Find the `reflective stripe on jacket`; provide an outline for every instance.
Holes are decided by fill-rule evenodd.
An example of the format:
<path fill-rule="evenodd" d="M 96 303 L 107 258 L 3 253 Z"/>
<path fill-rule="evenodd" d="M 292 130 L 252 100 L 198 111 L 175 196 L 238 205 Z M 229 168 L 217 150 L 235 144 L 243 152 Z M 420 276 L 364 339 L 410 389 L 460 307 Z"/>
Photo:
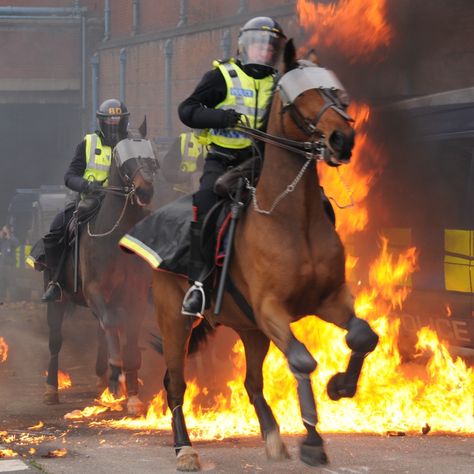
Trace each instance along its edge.
<path fill-rule="evenodd" d="M 220 70 L 226 82 L 227 88 L 227 95 L 225 99 L 214 108 L 219 109 L 234 109 L 239 113 L 245 115 L 242 118 L 244 124 L 248 124 L 251 128 L 260 129 L 263 124 L 263 119 L 270 101 L 274 83 L 274 77 L 271 75 L 261 79 L 255 79 L 247 75 L 232 59 L 229 62 L 223 63 L 214 62 L 213 64 Z M 251 145 L 251 141 L 243 134 L 234 129 L 209 129 L 210 142 L 225 148 L 238 149 L 246 148 Z"/>
<path fill-rule="evenodd" d="M 93 134 L 89 134 L 85 136 L 86 146 L 86 168 L 83 177 L 89 181 L 102 181 L 106 186 L 107 182 L 111 163 L 112 151 L 111 147 L 102 144 L 100 137 L 95 133 Z"/>

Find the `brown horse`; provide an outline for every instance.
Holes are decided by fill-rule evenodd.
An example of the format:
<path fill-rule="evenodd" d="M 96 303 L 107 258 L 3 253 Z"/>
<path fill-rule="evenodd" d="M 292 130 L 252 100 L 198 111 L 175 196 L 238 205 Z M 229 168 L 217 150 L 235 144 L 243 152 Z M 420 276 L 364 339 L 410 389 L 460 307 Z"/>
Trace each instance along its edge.
<path fill-rule="evenodd" d="M 271 340 L 286 357 L 298 384 L 298 394 L 302 418 L 307 434 L 300 447 L 300 459 L 311 466 L 327 463 L 322 439 L 316 429 L 318 418 L 310 377 L 317 364 L 305 346 L 296 339 L 289 324 L 307 315 L 315 315 L 348 331 L 346 341 L 352 353 L 347 372 L 334 375 L 328 385 L 328 392 L 332 399 L 354 396 L 364 357 L 376 347 L 378 338 L 366 322 L 356 317 L 353 306 L 353 299 L 345 281 L 345 259 L 343 246 L 324 210 L 315 163 L 322 156 L 330 166 L 346 163 L 350 160 L 355 134 L 341 98 L 342 87 L 331 72 L 304 61 L 296 62 L 294 46 L 290 40 L 285 49 L 285 74 L 281 77 L 272 100 L 267 134 L 241 127 L 248 133 L 267 142 L 261 175 L 256 188 L 249 187 L 252 198 L 250 205 L 237 225 L 229 276 L 253 311 L 255 322 L 248 318 L 229 294 L 224 295 L 222 314 L 217 318 L 211 311 L 205 313 L 204 327 L 218 323 L 234 328 L 244 343 L 247 364 L 245 386 L 258 418 L 268 458 L 281 460 L 289 455 L 281 439 L 277 422 L 263 396 L 262 365 Z M 170 273 L 155 271 L 153 278 L 153 293 L 167 370 L 164 381 L 168 404 L 171 411 L 178 470 L 191 471 L 200 469 L 199 458 L 188 437 L 182 408 L 186 385 L 183 373 L 185 359 L 193 331 L 201 320 L 193 321 L 180 314 L 181 302 L 188 286 L 187 281 Z"/>
<path fill-rule="evenodd" d="M 58 403 L 58 358 L 62 343 L 61 327 L 65 311 L 71 303 L 89 308 L 99 322 L 99 350 L 96 367 L 96 372 L 104 386 L 108 386 L 111 392 L 117 395 L 119 388 L 119 376 L 123 371 L 128 396 L 127 407 L 130 414 L 139 414 L 143 409 L 143 404 L 138 397 L 138 373 L 141 363 L 141 353 L 138 345 L 141 323 L 147 311 L 149 289 L 151 281 L 150 271 L 144 263 L 120 251 L 117 244 L 122 235 L 137 222 L 149 214 L 148 208 L 154 193 L 154 178 L 158 165 L 150 141 L 142 139 L 127 139 L 120 142 L 115 148 L 109 176 L 109 184 L 100 191 L 104 196 L 97 215 L 86 224 L 81 225 L 78 265 L 78 289 L 74 292 L 74 252 L 71 248 L 66 255 L 65 269 L 62 281 L 63 297 L 61 302 L 48 303 L 47 314 L 49 333 L 50 359 L 46 384 L 45 403 Z M 110 371 L 106 381 L 107 358 Z"/>

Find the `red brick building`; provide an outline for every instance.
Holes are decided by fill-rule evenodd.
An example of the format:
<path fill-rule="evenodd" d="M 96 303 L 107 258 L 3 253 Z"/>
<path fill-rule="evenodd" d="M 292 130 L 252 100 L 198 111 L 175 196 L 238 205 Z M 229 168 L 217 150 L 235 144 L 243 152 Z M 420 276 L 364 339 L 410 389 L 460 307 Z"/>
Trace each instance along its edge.
<path fill-rule="evenodd" d="M 116 96 L 126 99 L 135 125 L 145 113 L 148 119 L 150 137 L 161 140 L 176 136 L 183 128 L 176 114 L 177 104 L 190 93 L 213 60 L 235 54 L 238 29 L 247 19 L 258 15 L 269 15 L 281 22 L 288 36 L 295 37 L 298 45 L 307 47 L 310 34 L 299 25 L 294 0 L 18 0 L 0 0 L 0 36 L 3 46 L 0 52 L 0 104 L 1 118 L 0 137 L 3 144 L 2 175 L 15 175 L 4 187 L 0 196 L 2 210 L 14 187 L 62 182 L 62 174 L 83 134 L 94 126 L 94 108 L 105 98 Z M 392 26 L 394 34 L 390 43 L 376 59 L 368 58 L 366 62 L 354 62 L 333 46 L 316 45 L 324 65 L 335 70 L 354 98 L 379 103 L 417 96 L 470 87 L 474 73 L 472 42 L 474 38 L 474 7 L 469 0 L 431 0 L 429 10 L 423 0 L 387 0 L 387 20 Z M 342 22 L 336 25 L 341 35 L 349 34 Z M 356 0 L 339 0 L 339 6 Z M 326 4 L 330 0 L 322 0 L 313 4 Z"/>

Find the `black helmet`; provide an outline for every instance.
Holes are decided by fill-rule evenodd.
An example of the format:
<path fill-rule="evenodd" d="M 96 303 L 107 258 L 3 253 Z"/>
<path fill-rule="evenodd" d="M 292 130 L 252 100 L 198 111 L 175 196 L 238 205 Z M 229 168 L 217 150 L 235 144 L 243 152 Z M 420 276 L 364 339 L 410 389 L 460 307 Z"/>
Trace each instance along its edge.
<path fill-rule="evenodd" d="M 247 22 L 240 30 L 238 41 L 238 56 L 242 65 L 262 66 L 271 72 L 274 70 L 283 49 L 286 37 L 280 25 L 273 19 L 269 17 L 255 17 Z"/>
<path fill-rule="evenodd" d="M 117 99 L 106 99 L 100 106 L 96 113 L 99 128 L 107 145 L 114 147 L 119 141 L 127 137 L 127 133 L 129 113 L 125 104 Z"/>

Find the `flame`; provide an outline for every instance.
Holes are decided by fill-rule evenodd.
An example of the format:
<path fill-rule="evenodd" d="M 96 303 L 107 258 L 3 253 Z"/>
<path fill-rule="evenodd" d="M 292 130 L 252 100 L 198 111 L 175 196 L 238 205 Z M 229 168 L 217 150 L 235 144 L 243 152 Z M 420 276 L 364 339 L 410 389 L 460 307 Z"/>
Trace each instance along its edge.
<path fill-rule="evenodd" d="M 0 458 L 13 457 L 18 456 L 18 453 L 10 449 L 0 449 Z"/>
<path fill-rule="evenodd" d="M 71 387 L 72 383 L 70 375 L 60 370 L 58 372 L 58 389 L 61 390 L 67 389 Z"/>
<path fill-rule="evenodd" d="M 66 448 L 59 448 L 59 449 L 48 451 L 48 452 L 44 457 L 50 458 L 57 457 L 62 457 L 66 456 L 68 451 L 67 450 Z"/>
<path fill-rule="evenodd" d="M 388 47 L 393 37 L 393 31 L 386 19 L 386 0 L 341 0 L 327 4 L 315 3 L 309 0 L 297 0 L 297 12 L 300 24 L 311 34 L 310 44 L 314 46 L 335 47 L 349 58 L 353 63 L 361 60 L 368 61 L 372 55 L 383 47 Z"/>
<path fill-rule="evenodd" d="M 74 410 L 64 415 L 64 418 L 67 419 L 76 420 L 84 418 L 89 418 L 105 412 L 109 410 L 112 411 L 123 411 L 123 408 L 121 404 L 125 399 L 125 396 L 121 396 L 120 398 L 115 398 L 113 394 L 106 388 L 101 395 L 100 400 L 94 400 L 100 405 L 86 407 L 82 410 Z"/>
<path fill-rule="evenodd" d="M 0 363 L 6 361 L 8 357 L 8 346 L 3 337 L 0 337 Z"/>
<path fill-rule="evenodd" d="M 58 390 L 64 390 L 70 388 L 72 385 L 72 381 L 70 375 L 60 370 L 58 370 Z M 45 371 L 44 374 L 47 378 L 48 375 L 48 371 Z"/>
<path fill-rule="evenodd" d="M 44 425 L 45 424 L 41 421 L 39 421 L 36 425 L 26 428 L 29 430 L 34 430 L 42 428 Z"/>
<path fill-rule="evenodd" d="M 445 304 L 446 314 L 447 317 L 451 317 L 452 316 L 452 312 L 451 308 L 449 304 Z"/>

